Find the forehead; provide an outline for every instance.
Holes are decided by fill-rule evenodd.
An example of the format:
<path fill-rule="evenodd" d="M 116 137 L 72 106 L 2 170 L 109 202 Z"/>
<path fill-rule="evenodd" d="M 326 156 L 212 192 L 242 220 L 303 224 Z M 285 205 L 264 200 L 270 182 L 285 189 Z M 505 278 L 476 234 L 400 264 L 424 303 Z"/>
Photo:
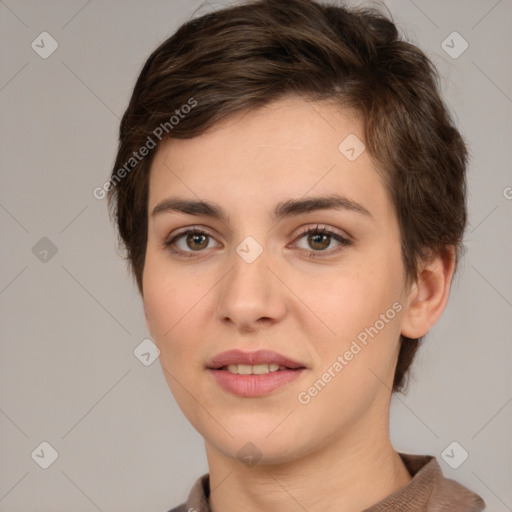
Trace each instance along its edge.
<path fill-rule="evenodd" d="M 169 139 L 160 145 L 152 165 L 150 177 L 149 211 L 169 195 L 222 201 L 227 207 L 240 210 L 252 204 L 267 208 L 287 197 L 301 197 L 308 195 L 339 193 L 356 201 L 367 204 L 370 211 L 390 207 L 383 182 L 364 146 L 362 121 L 352 113 L 341 109 L 328 102 L 310 102 L 297 97 L 288 97 L 258 109 L 237 113 L 199 136 L 189 139 Z"/>

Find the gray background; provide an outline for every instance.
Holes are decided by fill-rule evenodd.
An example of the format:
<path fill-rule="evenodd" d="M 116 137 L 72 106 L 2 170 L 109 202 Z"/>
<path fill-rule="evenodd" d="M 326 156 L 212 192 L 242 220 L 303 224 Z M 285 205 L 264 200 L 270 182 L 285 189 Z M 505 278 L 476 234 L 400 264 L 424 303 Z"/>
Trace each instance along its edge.
<path fill-rule="evenodd" d="M 0 157 L 2 184 L 0 190 L 1 256 L 0 279 L 1 330 L 0 391 L 0 512 L 55 511 L 164 511 L 185 500 L 193 481 L 207 470 L 202 439 L 189 425 L 172 399 L 158 362 L 145 367 L 132 352 L 148 335 L 139 296 L 116 249 L 115 233 L 108 219 L 105 200 L 94 199 L 92 190 L 106 181 L 114 159 L 119 121 L 143 62 L 155 46 L 165 39 L 202 4 L 198 1 L 170 0 L 132 1 L 70 1 L 0 0 Z M 510 65 L 512 6 L 511 0 L 457 1 L 394 0 L 385 2 L 403 33 L 427 52 L 441 71 L 443 93 L 472 149 L 469 179 L 470 224 L 465 239 L 467 251 L 451 294 L 450 304 L 419 354 L 408 394 L 394 397 L 392 407 L 392 439 L 398 451 L 436 455 L 445 473 L 483 496 L 490 511 L 512 510 L 512 381 L 511 377 L 512 241 L 512 198 L 511 149 L 512 69 Z M 468 460 L 453 470 L 440 454 L 454 440 L 470 454 Z M 60 45 L 52 55 L 43 60 L 30 45 L 46 30 Z M 454 59 L 440 44 L 455 30 L 470 44 L 466 51 Z M 45 470 L 35 462 L 45 457 L 30 456 L 44 440 L 58 452 L 58 459 Z M 45 254 L 45 237 L 52 241 L 58 252 Z M 210 10 L 218 4 L 203 4 L 196 16 Z M 453 51 L 460 50 L 461 40 L 448 41 Z M 461 450 L 456 447 L 451 459 L 461 458 Z"/>

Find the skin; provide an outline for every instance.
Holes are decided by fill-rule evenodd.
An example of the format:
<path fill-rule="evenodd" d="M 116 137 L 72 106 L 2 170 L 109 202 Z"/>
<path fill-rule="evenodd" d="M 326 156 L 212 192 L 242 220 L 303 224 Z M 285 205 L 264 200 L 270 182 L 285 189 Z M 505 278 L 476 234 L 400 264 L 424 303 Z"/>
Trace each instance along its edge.
<path fill-rule="evenodd" d="M 150 172 L 148 241 L 143 279 L 143 301 L 148 329 L 161 352 L 160 360 L 168 385 L 185 416 L 203 437 L 209 465 L 211 492 L 210 505 L 213 511 L 293 511 L 354 512 L 369 507 L 407 484 L 412 479 L 390 442 L 388 425 L 392 383 L 401 333 L 414 339 L 427 333 L 445 308 L 454 269 L 454 258 L 437 256 L 421 265 L 419 282 L 406 286 L 396 214 L 384 184 L 367 151 L 351 162 L 337 148 L 350 133 L 364 140 L 361 121 L 357 117 L 326 102 L 308 102 L 292 95 L 259 109 L 235 115 L 195 139 L 166 141 L 159 147 Z M 242 398 L 222 391 L 205 367 L 214 355 L 233 348 L 249 351 L 270 348 L 307 366 L 301 377 L 263 397 Z M 329 383 L 305 405 L 298 401 L 298 393 L 305 391 L 352 345 L 358 334 L 374 324 L 396 302 L 402 307 Z M 365 207 L 371 215 L 343 209 L 318 210 L 275 221 L 269 215 L 277 202 L 335 193 L 343 195 Z M 169 196 L 215 202 L 228 212 L 228 221 L 170 211 L 152 215 L 154 207 Z M 205 240 L 183 237 L 173 245 L 192 257 L 180 256 L 164 245 L 181 227 L 202 227 L 208 234 Z M 342 246 L 333 238 L 320 239 L 326 247 L 300 233 L 302 228 L 315 228 L 317 224 L 349 239 L 352 245 Z M 264 249 L 260 256 L 250 264 L 240 257 L 235 248 L 249 235 Z M 236 455 L 250 441 L 262 456 L 254 466 L 247 465 Z"/>

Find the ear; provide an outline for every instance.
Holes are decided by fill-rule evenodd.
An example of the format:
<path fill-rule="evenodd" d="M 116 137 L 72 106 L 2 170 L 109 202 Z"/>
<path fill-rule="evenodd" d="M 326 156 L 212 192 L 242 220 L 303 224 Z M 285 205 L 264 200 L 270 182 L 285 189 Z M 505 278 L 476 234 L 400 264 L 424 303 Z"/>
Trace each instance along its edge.
<path fill-rule="evenodd" d="M 414 339 L 424 336 L 438 320 L 445 308 L 449 295 L 451 284 L 455 269 L 456 259 L 454 246 L 447 246 L 445 254 L 435 255 L 421 266 L 417 279 L 411 286 L 406 302 L 406 306 L 401 327 L 401 335 Z"/>

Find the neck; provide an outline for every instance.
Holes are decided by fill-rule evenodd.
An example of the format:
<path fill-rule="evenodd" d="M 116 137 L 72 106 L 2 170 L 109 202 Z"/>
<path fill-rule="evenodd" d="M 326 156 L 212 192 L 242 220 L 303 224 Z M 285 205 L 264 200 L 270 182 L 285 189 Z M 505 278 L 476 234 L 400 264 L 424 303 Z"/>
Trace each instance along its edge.
<path fill-rule="evenodd" d="M 206 441 L 206 449 L 210 472 L 210 507 L 213 512 L 233 512 L 241 510 L 252 512 L 263 510 L 270 512 L 295 512 L 301 508 L 310 512 L 359 512 L 375 504 L 407 484 L 411 477 L 399 455 L 392 447 L 386 422 L 382 427 L 378 436 L 369 437 L 370 429 L 361 428 L 353 435 L 327 439 L 322 446 L 299 458 L 277 464 L 259 463 L 251 467 L 246 466 L 237 460 L 227 457 Z M 378 430 L 372 425 L 371 432 Z"/>

